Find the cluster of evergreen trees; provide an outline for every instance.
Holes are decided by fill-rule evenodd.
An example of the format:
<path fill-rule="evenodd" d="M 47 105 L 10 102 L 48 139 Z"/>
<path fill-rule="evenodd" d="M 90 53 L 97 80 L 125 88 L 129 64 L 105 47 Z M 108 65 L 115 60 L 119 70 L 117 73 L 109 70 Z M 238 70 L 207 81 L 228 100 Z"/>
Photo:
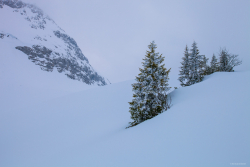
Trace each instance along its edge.
<path fill-rule="evenodd" d="M 182 66 L 181 67 L 179 81 L 181 82 L 181 86 L 188 86 L 194 84 L 198 82 L 201 82 L 204 77 L 205 73 L 206 73 L 207 67 L 206 63 L 208 59 L 204 56 L 206 55 L 200 55 L 199 52 L 196 41 L 192 44 L 192 48 L 190 51 L 192 52 L 189 52 L 189 50 L 187 46 L 186 46 L 184 54 L 183 61 L 181 62 Z"/>
<path fill-rule="evenodd" d="M 150 119 L 170 108 L 171 98 L 168 97 L 167 93 L 171 87 L 168 87 L 168 76 L 171 69 L 166 69 L 163 63 L 164 57 L 155 52 L 157 47 L 154 41 L 148 45 L 149 51 L 147 51 L 144 59 L 142 70 L 140 67 L 140 74 L 136 78 L 136 83 L 132 84 L 134 94 L 132 102 L 129 102 L 130 106 L 131 119 L 135 120 L 130 123 L 130 127 L 134 126 L 148 119 Z M 181 86 L 188 86 L 202 81 L 205 75 L 211 74 L 217 71 L 226 71 L 231 72 L 235 66 L 239 65 L 243 62 L 237 59 L 238 55 L 229 54 L 226 49 L 221 49 L 219 56 L 219 62 L 217 62 L 217 58 L 214 54 L 211 60 L 210 65 L 211 66 L 207 65 L 208 59 L 205 55 L 200 55 L 196 42 L 194 42 L 190 51 L 187 46 L 186 46 L 182 60 L 179 80 L 181 82 Z"/>
<path fill-rule="evenodd" d="M 208 59 L 205 55 L 200 55 L 199 52 L 196 41 L 192 45 L 192 47 L 189 52 L 187 45 L 184 52 L 184 56 L 182 59 L 181 65 L 183 65 L 179 68 L 181 69 L 179 75 L 181 76 L 177 79 L 181 82 L 181 86 L 189 86 L 191 85 L 202 81 L 205 75 L 208 75 L 218 71 L 221 71 L 232 72 L 234 67 L 241 64 L 243 62 L 238 59 L 238 55 L 231 54 L 230 55 L 226 49 L 221 49 L 219 56 L 219 62 L 217 62 L 217 58 L 214 54 L 211 60 L 210 65 L 211 66 L 207 65 Z"/>
<path fill-rule="evenodd" d="M 156 46 L 154 41 L 148 45 L 149 51 L 147 51 L 144 59 L 143 65 L 143 69 L 140 69 L 140 74 L 136 78 L 137 83 L 132 84 L 134 93 L 132 102 L 129 102 L 130 106 L 131 119 L 135 121 L 130 122 L 130 126 L 134 126 L 148 119 L 150 119 L 166 110 L 171 107 L 168 101 L 167 91 L 171 88 L 167 86 L 169 78 L 168 77 L 170 70 L 165 68 L 163 63 L 164 57 L 155 52 Z"/>

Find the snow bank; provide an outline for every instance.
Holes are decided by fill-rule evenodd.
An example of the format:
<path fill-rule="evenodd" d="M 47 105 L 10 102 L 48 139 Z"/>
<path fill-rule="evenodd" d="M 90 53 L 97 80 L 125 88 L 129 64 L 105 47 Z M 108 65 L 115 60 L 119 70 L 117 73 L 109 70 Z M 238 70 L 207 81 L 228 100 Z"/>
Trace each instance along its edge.
<path fill-rule="evenodd" d="M 229 73 L 220 72 L 207 76 L 203 82 L 187 87 L 178 89 L 172 92 L 172 108 L 164 113 L 133 128 L 125 129 L 130 119 L 128 102 L 132 100 L 132 89 L 131 84 L 135 81 L 129 81 L 77 92 L 63 97 L 52 99 L 45 101 L 33 103 L 36 99 L 30 99 L 26 106 L 18 107 L 13 106 L 10 110 L 0 110 L 0 165 L 5 167 L 14 166 L 61 166 L 99 166 L 118 167 L 173 166 L 230 166 L 230 163 L 245 163 L 248 167 L 250 163 L 250 121 L 249 106 L 250 94 L 249 88 L 250 82 L 250 71 Z M 16 104 L 12 100 L 5 103 Z M 7 96 L 15 96 L 14 93 Z"/>

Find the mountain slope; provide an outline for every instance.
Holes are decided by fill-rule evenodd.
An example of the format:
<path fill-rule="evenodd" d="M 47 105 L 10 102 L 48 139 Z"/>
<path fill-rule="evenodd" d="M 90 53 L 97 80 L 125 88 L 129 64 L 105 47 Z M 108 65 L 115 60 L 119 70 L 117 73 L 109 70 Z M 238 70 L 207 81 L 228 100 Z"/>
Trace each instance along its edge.
<path fill-rule="evenodd" d="M 130 119 L 128 102 L 132 100 L 132 89 L 131 84 L 135 81 L 129 81 L 83 91 L 44 102 L 33 103 L 36 99 L 30 99 L 26 106 L 16 108 L 13 101 L 13 108 L 1 108 L 0 117 L 0 166 L 110 166 L 133 166 L 137 167 L 146 166 L 228 166 L 232 163 L 245 163 L 244 167 L 249 166 L 250 148 L 250 108 L 249 104 L 250 96 L 249 86 L 250 82 L 250 71 L 229 73 L 220 72 L 207 76 L 203 82 L 188 87 L 180 88 L 171 93 L 172 97 L 172 108 L 160 115 L 133 128 L 125 129 Z"/>
<path fill-rule="evenodd" d="M 43 13 L 43 11 L 34 5 L 28 4 L 18 0 L 0 0 L 0 23 L 0 41 L 10 37 L 21 42 L 13 48 L 24 53 L 29 60 L 39 66 L 42 70 L 50 72 L 54 71 L 54 70 L 64 74 L 68 77 L 75 80 L 81 81 L 89 85 L 97 85 L 101 86 L 110 84 L 108 80 L 99 75 L 90 64 L 88 60 L 84 55 L 74 39 L 67 35 L 65 31 L 58 26 L 50 17 Z M 0 49 L 4 51 L 4 48 Z"/>
<path fill-rule="evenodd" d="M 58 97 L 72 93 L 96 87 L 98 85 L 88 85 L 78 81 L 74 80 L 68 78 L 56 71 L 52 72 L 45 72 L 39 69 L 38 66 L 28 60 L 26 56 L 21 52 L 13 48 L 23 43 L 13 37 L 7 37 L 9 38 L 0 39 L 0 103 L 0 110 L 4 112 L 3 108 L 9 108 L 30 105 L 29 101 L 35 102 L 39 102 L 52 99 Z"/>

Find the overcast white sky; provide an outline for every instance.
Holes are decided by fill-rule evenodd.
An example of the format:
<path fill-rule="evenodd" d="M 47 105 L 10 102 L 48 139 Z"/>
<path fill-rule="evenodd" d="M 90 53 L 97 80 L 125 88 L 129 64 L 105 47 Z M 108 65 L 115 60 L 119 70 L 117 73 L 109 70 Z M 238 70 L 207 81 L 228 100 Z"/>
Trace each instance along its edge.
<path fill-rule="evenodd" d="M 158 52 L 162 53 L 165 58 L 166 68 L 172 68 L 170 79 L 177 80 L 181 59 L 186 45 L 190 47 L 194 40 L 198 43 L 200 54 L 204 54 L 210 59 L 213 53 L 218 54 L 220 47 L 226 47 L 230 53 L 238 54 L 243 61 L 242 65 L 235 69 L 242 70 L 250 69 L 250 0 L 244 0 L 162 0 L 65 0 L 22 0 L 38 6 L 46 13 L 69 35 L 75 39 L 84 54 L 89 60 L 91 65 L 102 75 L 107 78 L 113 83 L 136 78 L 148 45 L 154 39 L 158 47 Z"/>

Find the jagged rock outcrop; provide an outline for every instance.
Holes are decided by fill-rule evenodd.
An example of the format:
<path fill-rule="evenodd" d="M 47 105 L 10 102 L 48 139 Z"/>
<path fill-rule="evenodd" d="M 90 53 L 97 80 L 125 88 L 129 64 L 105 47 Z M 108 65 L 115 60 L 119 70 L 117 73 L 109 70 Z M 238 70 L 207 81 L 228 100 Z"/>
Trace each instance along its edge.
<path fill-rule="evenodd" d="M 0 0 L 0 10 L 6 10 L 6 12 L 14 12 L 16 16 L 20 18 L 21 14 L 22 24 L 24 25 L 28 25 L 26 29 L 19 30 L 18 28 L 11 32 L 5 32 L 0 30 L 0 40 L 3 39 L 9 35 L 17 40 L 24 42 L 23 45 L 16 46 L 15 48 L 20 51 L 26 54 L 31 61 L 37 65 L 44 71 L 52 72 L 55 68 L 59 73 L 63 73 L 70 78 L 76 80 L 81 81 L 87 84 L 92 85 L 105 85 L 110 84 L 108 80 L 98 74 L 93 68 L 90 64 L 88 60 L 84 55 L 74 39 L 67 35 L 65 31 L 58 26 L 53 20 L 40 9 L 33 5 L 25 3 L 19 0 Z M 25 36 L 23 35 L 25 32 Z"/>
<path fill-rule="evenodd" d="M 97 73 L 92 71 L 89 67 L 79 65 L 77 61 L 75 59 L 71 59 L 73 60 L 61 58 L 59 53 L 54 52 L 46 47 L 37 45 L 33 45 L 31 49 L 31 47 L 23 46 L 18 46 L 15 48 L 23 52 L 28 55 L 28 57 L 31 61 L 40 66 L 42 70 L 52 72 L 55 67 L 60 73 L 65 72 L 68 77 L 72 79 L 78 80 L 84 82 L 88 84 L 92 84 L 96 81 L 100 81 L 102 86 L 108 84 L 104 82 L 102 77 L 97 74 Z M 52 58 L 56 56 L 58 58 Z"/>

